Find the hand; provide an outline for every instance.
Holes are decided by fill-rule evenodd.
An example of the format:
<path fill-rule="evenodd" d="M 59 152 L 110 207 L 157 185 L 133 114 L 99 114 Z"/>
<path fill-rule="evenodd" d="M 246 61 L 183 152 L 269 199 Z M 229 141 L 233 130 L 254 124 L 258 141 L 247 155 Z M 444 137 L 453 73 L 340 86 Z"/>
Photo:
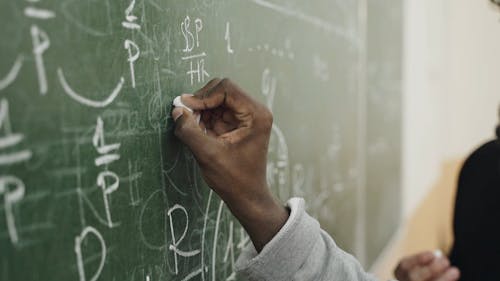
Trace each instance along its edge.
<path fill-rule="evenodd" d="M 175 108 L 172 112 L 172 116 L 176 123 L 175 135 L 189 147 L 200 166 L 204 179 L 207 183 L 224 201 L 246 230 L 258 252 L 281 229 L 288 217 L 288 212 L 270 193 L 266 180 L 266 167 L 268 146 L 272 124 L 272 114 L 265 106 L 255 101 L 236 85 L 227 79 L 214 79 L 192 95 L 185 94 L 181 96 L 181 101 L 195 112 L 193 113 L 182 107 Z M 201 114 L 200 124 L 197 121 L 196 114 Z"/>
<path fill-rule="evenodd" d="M 395 277 L 400 281 L 455 281 L 459 279 L 460 273 L 458 269 L 450 266 L 449 260 L 445 257 L 437 257 L 431 252 L 423 252 L 418 254 L 404 258 L 401 261 L 395 270 Z"/>

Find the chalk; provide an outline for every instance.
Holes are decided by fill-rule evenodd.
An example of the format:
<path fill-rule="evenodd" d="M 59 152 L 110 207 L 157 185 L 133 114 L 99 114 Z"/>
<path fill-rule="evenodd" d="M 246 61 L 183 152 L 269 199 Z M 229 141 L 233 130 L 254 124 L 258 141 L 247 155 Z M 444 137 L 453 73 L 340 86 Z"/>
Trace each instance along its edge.
<path fill-rule="evenodd" d="M 183 103 L 181 99 L 181 96 L 177 96 L 173 101 L 173 105 L 176 107 L 182 107 L 186 109 L 190 112 L 194 114 L 197 122 L 198 124 L 200 123 L 201 115 L 198 113 L 194 113 L 194 112 L 194 111 Z"/>
<path fill-rule="evenodd" d="M 433 253 L 436 258 L 440 258 L 443 257 L 443 254 L 441 250 L 438 249 L 433 252 Z"/>
<path fill-rule="evenodd" d="M 182 107 L 186 109 L 190 112 L 193 113 L 193 110 L 184 104 L 183 103 L 181 99 L 181 96 L 177 96 L 173 101 L 173 105 L 176 107 Z"/>

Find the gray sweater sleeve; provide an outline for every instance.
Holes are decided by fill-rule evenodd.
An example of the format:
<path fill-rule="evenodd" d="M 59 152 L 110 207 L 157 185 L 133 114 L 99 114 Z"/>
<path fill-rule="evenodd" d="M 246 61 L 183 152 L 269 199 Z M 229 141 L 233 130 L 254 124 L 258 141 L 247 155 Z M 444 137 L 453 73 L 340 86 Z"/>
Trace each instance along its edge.
<path fill-rule="evenodd" d="M 291 198 L 286 205 L 290 208 L 290 217 L 282 228 L 268 244 L 258 254 L 251 243 L 243 250 L 236 263 L 236 270 L 251 281 L 338 281 L 376 281 L 374 277 L 366 273 L 355 258 L 339 248 L 328 234 L 320 228 L 319 223 L 305 212 L 305 204 L 302 198 Z"/>

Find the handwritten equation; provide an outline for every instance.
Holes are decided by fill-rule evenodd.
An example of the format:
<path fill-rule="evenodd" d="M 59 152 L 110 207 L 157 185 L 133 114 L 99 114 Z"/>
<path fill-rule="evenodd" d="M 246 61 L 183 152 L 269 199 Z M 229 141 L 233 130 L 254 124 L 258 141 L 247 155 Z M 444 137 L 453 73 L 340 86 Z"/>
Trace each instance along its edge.
<path fill-rule="evenodd" d="M 5 239 L 15 252 L 34 245 L 29 244 L 25 228 L 29 222 L 21 218 L 30 211 L 23 204 L 38 196 L 47 196 L 47 202 L 68 200 L 72 209 L 66 213 L 46 216 L 54 226 L 47 231 L 57 232 L 53 240 L 41 240 L 40 244 L 57 243 L 58 237 L 70 237 L 70 243 L 63 239 L 64 256 L 73 280 L 95 281 L 110 277 L 119 261 L 122 249 L 129 249 L 135 263 L 124 265 L 126 273 L 131 281 L 182 280 L 237 280 L 235 265 L 238 254 L 251 243 L 245 231 L 234 219 L 224 204 L 203 182 L 194 157 L 172 137 L 173 123 L 169 116 L 171 98 L 178 90 L 178 84 L 196 89 L 202 86 L 220 69 L 220 56 L 233 63 L 240 55 L 261 61 L 250 71 L 255 75 L 256 97 L 274 113 L 291 90 L 280 66 L 300 63 L 316 82 L 325 83 L 334 79 L 334 71 L 327 58 L 312 48 L 302 53 L 297 39 L 293 35 L 282 33 L 264 39 L 246 38 L 239 19 L 221 17 L 217 24 L 206 14 L 196 9 L 174 12 L 153 1 L 128 0 L 116 6 L 107 0 L 101 1 L 99 13 L 105 15 L 118 8 L 114 16 L 102 19 L 102 26 L 92 26 L 74 16 L 80 7 L 76 0 L 65 3 L 61 9 L 49 9 L 46 0 L 27 0 L 22 2 L 22 15 L 29 23 L 30 50 L 17 53 L 6 61 L 5 73 L 0 73 L 0 196 L 2 202 L 0 230 L 5 230 Z M 330 209 L 326 205 L 331 194 L 345 192 L 349 187 L 345 182 L 357 176 L 353 168 L 351 178 L 335 172 L 321 171 L 331 176 L 320 178 L 319 195 L 315 198 L 304 188 L 317 182 L 313 178 L 319 174 L 312 166 L 290 155 L 287 127 L 280 120 L 273 123 L 266 168 L 268 184 L 282 200 L 295 195 L 311 198 L 313 212 L 324 216 Z M 27 96 L 36 94 L 37 100 L 51 104 L 54 100 L 61 101 L 47 110 L 54 110 L 45 120 L 56 117 L 51 126 L 62 128 L 50 137 L 55 141 L 49 145 L 28 134 L 31 128 L 13 116 L 18 116 L 23 100 L 8 91 L 27 81 L 36 86 L 36 93 L 21 93 Z M 80 31 L 86 36 L 104 41 L 105 48 L 82 52 L 85 46 L 74 52 L 74 60 L 53 60 L 54 53 L 65 44 L 52 24 L 64 17 L 72 25 L 65 32 Z M 349 42 L 351 34 L 342 33 L 333 25 L 312 15 L 267 1 L 251 0 L 247 2 L 286 18 L 294 18 L 319 30 L 339 34 Z M 331 144 L 320 161 L 325 166 L 340 162 L 344 143 L 334 128 L 333 136 L 327 136 Z M 32 182 L 22 171 L 30 170 L 48 177 L 51 187 L 39 187 L 26 184 Z M 168 20 L 168 24 L 148 22 L 147 4 Z M 74 222 L 67 230 L 64 223 L 58 224 L 58 217 L 70 216 Z M 88 72 L 96 76 L 107 75 L 102 81 L 88 81 Z M 125 235 L 136 248 L 122 244 Z M 79 65 L 81 61 L 97 61 L 96 65 Z M 51 190 L 42 195 L 34 191 L 38 188 Z M 28 116 L 34 119 L 46 117 Z"/>

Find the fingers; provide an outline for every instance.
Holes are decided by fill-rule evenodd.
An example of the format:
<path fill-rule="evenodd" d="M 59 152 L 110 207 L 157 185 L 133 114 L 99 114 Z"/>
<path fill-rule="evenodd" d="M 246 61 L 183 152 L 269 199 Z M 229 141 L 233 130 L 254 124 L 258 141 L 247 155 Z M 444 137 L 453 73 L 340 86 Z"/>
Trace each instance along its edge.
<path fill-rule="evenodd" d="M 460 272 L 456 267 L 452 267 L 448 269 L 447 269 L 444 274 L 443 274 L 438 278 L 432 281 L 455 281 L 459 280 L 460 276 Z"/>
<path fill-rule="evenodd" d="M 207 163 L 217 154 L 217 150 L 220 149 L 220 145 L 216 139 L 205 133 L 205 131 L 198 123 L 193 113 L 189 112 L 187 109 L 179 107 L 174 109 L 172 112 L 172 116 L 176 124 L 175 134 L 182 142 L 188 146 L 198 160 L 202 163 Z"/>
<path fill-rule="evenodd" d="M 449 268 L 450 264 L 447 258 L 436 258 L 432 263 L 426 266 L 420 266 L 412 270 L 409 275 L 411 280 L 420 281 L 433 280 L 430 278 L 435 278 L 439 276 L 445 272 Z"/>
<path fill-rule="evenodd" d="M 187 106 L 196 111 L 212 109 L 222 106 L 224 106 L 236 112 L 246 111 L 244 110 L 249 108 L 247 107 L 255 104 L 255 102 L 236 85 L 226 78 L 224 79 L 214 79 L 193 95 L 185 94 L 182 95 L 182 102 Z"/>
<path fill-rule="evenodd" d="M 428 251 L 420 253 L 402 259 L 395 271 L 395 274 L 397 278 L 403 279 L 403 276 L 405 276 L 409 274 L 415 267 L 420 266 L 424 266 L 432 262 L 434 258 L 434 256 L 432 252 Z"/>
<path fill-rule="evenodd" d="M 198 96 L 198 95 L 202 95 L 210 90 L 218 84 L 219 84 L 222 79 L 218 78 L 213 78 L 215 79 L 210 80 L 207 84 L 195 92 L 194 91 L 193 95 Z"/>

